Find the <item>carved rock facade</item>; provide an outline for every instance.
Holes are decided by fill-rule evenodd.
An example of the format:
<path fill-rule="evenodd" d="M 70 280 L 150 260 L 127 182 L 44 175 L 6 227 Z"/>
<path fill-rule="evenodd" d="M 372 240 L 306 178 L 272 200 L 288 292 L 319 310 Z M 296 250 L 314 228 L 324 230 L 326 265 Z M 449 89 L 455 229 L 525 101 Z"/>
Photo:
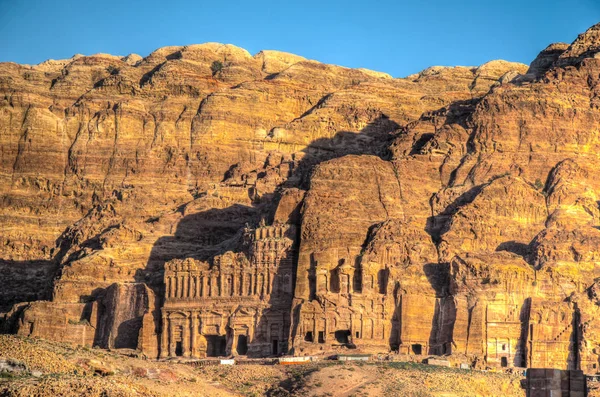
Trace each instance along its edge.
<path fill-rule="evenodd" d="M 140 60 L 99 55 L 28 66 L 0 63 L 0 221 L 0 266 L 3 270 L 0 306 L 5 313 L 2 330 L 108 348 L 137 348 L 153 358 L 324 353 L 345 348 L 418 355 L 456 355 L 479 366 L 547 366 L 596 372 L 600 363 L 599 271 L 600 267 L 600 184 L 596 176 L 600 146 L 600 57 L 600 28 L 597 24 L 570 44 L 552 44 L 529 67 L 497 60 L 474 68 L 431 68 L 400 80 L 374 72 L 325 65 L 288 54 L 265 52 L 253 56 L 235 46 L 214 44 L 163 48 Z M 222 70 L 213 74 L 209 67 L 214 60 L 226 61 Z"/>
<path fill-rule="evenodd" d="M 288 352 L 287 337 L 290 325 L 289 309 L 292 297 L 294 266 L 296 255 L 296 236 L 294 225 L 274 225 L 245 230 L 244 235 L 245 252 L 237 253 L 228 252 L 215 258 L 213 265 L 191 259 L 170 261 L 165 266 L 165 300 L 162 309 L 162 328 L 160 348 L 160 358 L 180 356 L 200 358 L 230 355 L 268 356 Z"/>

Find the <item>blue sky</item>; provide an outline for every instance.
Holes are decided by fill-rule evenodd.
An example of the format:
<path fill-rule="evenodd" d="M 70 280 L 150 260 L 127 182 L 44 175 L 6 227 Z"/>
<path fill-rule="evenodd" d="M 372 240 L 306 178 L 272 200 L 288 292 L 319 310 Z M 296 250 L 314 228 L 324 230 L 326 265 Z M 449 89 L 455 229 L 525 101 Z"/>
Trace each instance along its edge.
<path fill-rule="evenodd" d="M 580 32 L 600 21 L 600 0 L 502 0 L 356 1 L 352 0 L 256 1 L 178 1 L 104 1 L 0 0 L 0 60 L 34 64 L 49 58 L 67 58 L 76 53 L 88 55 L 100 52 L 123 55 L 133 52 L 145 56 L 158 47 L 199 43 L 212 41 L 233 44 L 245 48 L 253 54 L 265 48 L 290 52 L 323 62 L 352 67 L 362 67 L 387 72 L 396 77 L 402 77 L 433 65 L 478 65 L 492 59 L 503 59 L 528 63 L 548 44 L 559 41 L 572 42 Z"/>

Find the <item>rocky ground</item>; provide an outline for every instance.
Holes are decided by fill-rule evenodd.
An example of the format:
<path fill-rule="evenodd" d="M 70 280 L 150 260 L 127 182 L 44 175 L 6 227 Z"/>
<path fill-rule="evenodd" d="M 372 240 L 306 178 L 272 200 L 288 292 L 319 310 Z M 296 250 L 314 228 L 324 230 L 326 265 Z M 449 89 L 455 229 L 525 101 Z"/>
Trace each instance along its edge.
<path fill-rule="evenodd" d="M 112 352 L 104 350 L 75 347 L 61 343 L 1 335 L 0 340 L 0 396 L 237 396 L 439 396 L 522 396 L 524 392 L 520 385 L 521 376 L 509 374 L 461 370 L 410 363 L 343 363 L 329 361 L 297 366 L 261 365 L 213 366 L 195 367 L 182 363 L 150 361 L 136 356 L 135 352 Z"/>

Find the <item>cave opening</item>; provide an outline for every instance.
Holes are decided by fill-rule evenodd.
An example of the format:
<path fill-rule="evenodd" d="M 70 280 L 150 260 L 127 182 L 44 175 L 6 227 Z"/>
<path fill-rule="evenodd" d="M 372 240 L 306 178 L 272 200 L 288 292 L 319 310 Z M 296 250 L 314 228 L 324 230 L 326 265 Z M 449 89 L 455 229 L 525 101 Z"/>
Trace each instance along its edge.
<path fill-rule="evenodd" d="M 420 344 L 414 344 L 410 347 L 412 348 L 412 352 L 416 355 L 421 355 L 422 353 L 422 345 Z"/>
<path fill-rule="evenodd" d="M 304 340 L 307 342 L 313 342 L 313 335 L 312 331 L 307 331 Z"/>
<path fill-rule="evenodd" d="M 246 335 L 238 335 L 237 345 L 237 349 L 236 350 L 239 355 L 246 355 L 248 350 L 248 339 Z"/>
<path fill-rule="evenodd" d="M 318 336 L 318 343 L 325 343 L 325 338 L 324 331 L 319 331 Z"/>
<path fill-rule="evenodd" d="M 349 330 L 337 330 L 334 335 L 337 342 L 341 344 L 348 344 L 351 333 Z"/>
<path fill-rule="evenodd" d="M 178 341 L 176 342 L 175 355 L 179 357 L 183 356 L 183 345 L 182 341 Z"/>

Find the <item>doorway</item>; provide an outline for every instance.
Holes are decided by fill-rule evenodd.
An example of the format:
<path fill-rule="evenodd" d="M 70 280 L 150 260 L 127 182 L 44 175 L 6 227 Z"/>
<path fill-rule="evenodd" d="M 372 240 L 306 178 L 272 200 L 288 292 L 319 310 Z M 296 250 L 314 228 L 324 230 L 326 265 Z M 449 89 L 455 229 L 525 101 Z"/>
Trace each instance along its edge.
<path fill-rule="evenodd" d="M 339 331 L 335 331 L 335 338 L 337 342 L 344 345 L 349 343 L 349 338 L 351 334 L 349 330 L 337 330 Z"/>
<path fill-rule="evenodd" d="M 414 344 L 410 347 L 412 347 L 412 350 L 413 354 L 417 355 L 421 355 L 422 353 L 422 345 L 420 344 Z"/>
<path fill-rule="evenodd" d="M 212 357 L 225 356 L 226 352 L 226 337 L 218 335 L 205 335 L 207 342 L 207 356 Z"/>
<path fill-rule="evenodd" d="M 279 351 L 278 340 L 273 340 L 272 343 L 272 354 L 274 355 L 278 355 Z"/>
<path fill-rule="evenodd" d="M 238 335 L 237 345 L 237 349 L 236 350 L 239 355 L 246 355 L 248 350 L 248 340 L 246 335 Z"/>

